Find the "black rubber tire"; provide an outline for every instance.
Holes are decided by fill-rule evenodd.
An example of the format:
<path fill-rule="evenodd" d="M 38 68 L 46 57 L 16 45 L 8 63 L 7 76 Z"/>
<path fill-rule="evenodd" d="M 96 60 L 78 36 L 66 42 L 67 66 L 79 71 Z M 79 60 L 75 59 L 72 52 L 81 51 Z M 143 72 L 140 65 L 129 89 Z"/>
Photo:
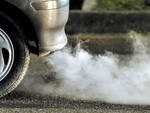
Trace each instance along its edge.
<path fill-rule="evenodd" d="M 23 79 L 28 67 L 30 59 L 29 52 L 25 42 L 25 36 L 22 31 L 20 27 L 15 20 L 14 20 L 9 16 L 3 12 L 0 11 L 0 27 L 9 37 L 14 47 L 14 62 L 12 67 L 10 71 L 5 78 L 1 81 L 0 82 L 0 97 L 2 97 L 6 95 L 15 89 L 20 83 Z"/>

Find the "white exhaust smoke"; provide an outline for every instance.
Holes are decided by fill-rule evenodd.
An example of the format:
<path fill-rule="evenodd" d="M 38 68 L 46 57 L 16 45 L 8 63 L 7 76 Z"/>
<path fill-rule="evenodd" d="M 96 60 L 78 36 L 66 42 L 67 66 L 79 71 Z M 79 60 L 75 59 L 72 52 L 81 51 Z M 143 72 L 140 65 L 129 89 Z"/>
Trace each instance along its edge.
<path fill-rule="evenodd" d="M 33 92 L 42 94 L 47 95 L 61 96 L 73 99 L 91 100 L 102 101 L 111 103 L 134 104 L 150 104 L 150 57 L 147 53 L 147 49 L 145 46 L 146 41 L 142 41 L 136 38 L 134 45 L 135 49 L 135 54 L 131 56 L 127 61 L 122 61 L 119 56 L 111 53 L 107 53 L 104 55 L 94 56 L 90 54 L 86 51 L 78 48 L 76 52 L 72 53 L 72 51 L 69 47 L 61 51 L 56 52 L 46 58 L 46 62 L 47 62 L 52 73 L 54 74 L 55 78 L 54 80 L 46 83 L 40 78 L 36 81 L 34 77 L 33 78 L 27 77 L 22 84 L 21 89 L 25 88 Z M 140 35 L 136 35 L 135 37 L 140 37 Z"/>

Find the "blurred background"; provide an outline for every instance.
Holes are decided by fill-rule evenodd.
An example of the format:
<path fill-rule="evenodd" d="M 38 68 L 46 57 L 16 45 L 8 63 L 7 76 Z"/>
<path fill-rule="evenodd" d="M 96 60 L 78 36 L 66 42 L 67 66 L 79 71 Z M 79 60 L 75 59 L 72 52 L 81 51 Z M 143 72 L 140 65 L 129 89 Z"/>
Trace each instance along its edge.
<path fill-rule="evenodd" d="M 73 34 L 86 33 L 103 34 L 110 33 L 128 33 L 132 31 L 134 31 L 140 33 L 150 33 L 150 0 L 70 0 L 70 14 L 68 23 L 66 29 L 67 34 Z"/>
<path fill-rule="evenodd" d="M 129 37 L 128 34 L 137 34 L 146 35 L 146 37 L 150 39 L 150 0 L 70 0 L 70 13 L 68 22 L 66 28 L 66 33 L 72 37 L 75 37 L 78 41 L 78 39 L 81 40 L 81 39 L 86 40 L 90 40 L 94 41 L 90 44 L 92 46 L 88 48 L 92 48 L 92 52 L 97 53 L 103 53 L 105 50 L 123 54 L 125 53 L 129 53 L 133 50 L 127 49 L 127 45 L 132 45 L 124 42 L 128 42 Z M 124 39 L 128 41 L 126 41 L 122 40 L 122 37 L 126 37 Z M 111 37 L 112 41 L 107 37 Z M 105 43 L 102 43 L 104 41 L 105 39 Z M 95 47 L 100 47 L 98 48 L 94 48 Z M 73 40 L 73 38 L 69 39 Z M 100 50 L 99 48 L 103 48 Z"/>
<path fill-rule="evenodd" d="M 145 10 L 150 9 L 150 0 L 70 0 L 70 9 L 74 10 L 72 9 L 88 10 L 88 11 L 93 10 Z"/>

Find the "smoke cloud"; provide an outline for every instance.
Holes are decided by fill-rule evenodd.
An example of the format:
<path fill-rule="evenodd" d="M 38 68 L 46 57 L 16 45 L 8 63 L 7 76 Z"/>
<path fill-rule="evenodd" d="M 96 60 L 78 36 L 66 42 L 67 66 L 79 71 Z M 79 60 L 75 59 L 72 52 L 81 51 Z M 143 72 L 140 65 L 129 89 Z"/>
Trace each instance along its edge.
<path fill-rule="evenodd" d="M 27 76 L 18 90 L 25 90 L 29 92 L 32 92 L 44 95 L 61 96 L 73 99 L 90 100 L 102 101 L 111 103 L 134 104 L 150 104 L 150 57 L 147 53 L 148 49 L 147 48 L 147 40 L 140 40 L 143 39 L 141 35 L 135 35 L 137 36 L 132 35 L 132 38 L 135 38 L 134 45 L 134 55 L 119 56 L 121 55 L 112 54 L 111 52 L 106 52 L 106 54 L 93 56 L 93 55 L 84 50 L 79 47 L 74 51 L 70 48 L 66 48 L 62 51 L 58 51 L 49 56 L 43 61 L 47 63 L 49 72 L 47 72 L 46 77 L 42 77 L 42 73 L 38 76 Z"/>

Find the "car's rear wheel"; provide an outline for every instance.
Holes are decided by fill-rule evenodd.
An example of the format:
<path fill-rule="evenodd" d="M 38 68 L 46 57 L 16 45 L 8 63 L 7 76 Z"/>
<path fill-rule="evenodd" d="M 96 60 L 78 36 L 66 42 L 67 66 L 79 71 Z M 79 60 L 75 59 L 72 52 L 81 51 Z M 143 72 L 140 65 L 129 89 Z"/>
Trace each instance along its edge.
<path fill-rule="evenodd" d="M 27 47 L 25 43 L 25 36 L 17 23 L 13 19 L 3 12 L 0 11 L 0 97 L 2 97 L 6 95 L 12 91 L 17 87 L 24 77 L 25 73 L 27 70 L 29 62 L 29 53 Z"/>

